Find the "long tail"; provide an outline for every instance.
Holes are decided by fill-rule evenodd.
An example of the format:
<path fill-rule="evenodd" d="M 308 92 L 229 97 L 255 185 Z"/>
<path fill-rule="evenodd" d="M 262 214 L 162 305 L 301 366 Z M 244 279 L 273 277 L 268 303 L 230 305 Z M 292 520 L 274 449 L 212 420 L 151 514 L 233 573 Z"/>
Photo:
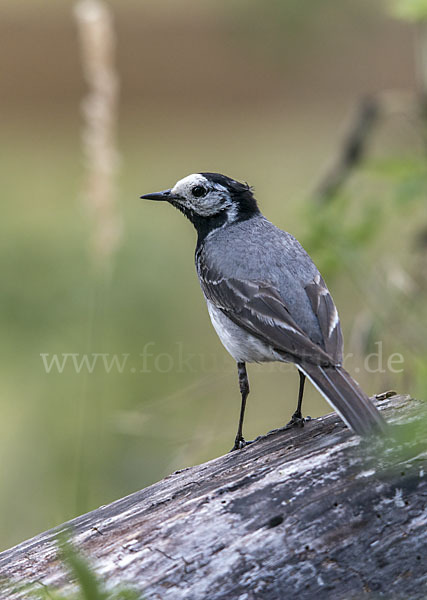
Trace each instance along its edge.
<path fill-rule="evenodd" d="M 296 365 L 307 377 L 337 412 L 350 429 L 362 437 L 377 433 L 385 432 L 387 427 L 386 423 L 377 409 L 350 374 L 341 367 L 322 367 L 307 363 Z"/>

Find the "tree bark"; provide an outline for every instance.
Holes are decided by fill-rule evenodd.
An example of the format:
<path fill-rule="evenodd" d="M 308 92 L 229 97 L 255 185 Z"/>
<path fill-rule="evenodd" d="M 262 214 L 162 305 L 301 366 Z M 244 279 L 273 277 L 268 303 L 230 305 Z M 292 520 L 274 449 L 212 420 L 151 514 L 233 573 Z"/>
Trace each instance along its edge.
<path fill-rule="evenodd" d="M 14 585 L 36 581 L 66 591 L 71 583 L 63 564 L 58 559 L 57 532 L 70 527 L 73 542 L 87 557 L 107 587 L 128 582 L 138 589 L 145 600 L 248 600 L 388 598 L 425 599 L 427 595 L 427 519 L 426 410 L 421 402 L 397 395 L 377 402 L 392 427 L 394 438 L 388 442 L 362 441 L 351 433 L 334 413 L 308 422 L 304 428 L 271 432 L 245 448 L 201 465 L 178 471 L 152 486 L 84 515 L 0 554 L 0 577 L 6 582 L 0 599 L 14 600 L 26 598 L 25 592 L 14 590 Z"/>

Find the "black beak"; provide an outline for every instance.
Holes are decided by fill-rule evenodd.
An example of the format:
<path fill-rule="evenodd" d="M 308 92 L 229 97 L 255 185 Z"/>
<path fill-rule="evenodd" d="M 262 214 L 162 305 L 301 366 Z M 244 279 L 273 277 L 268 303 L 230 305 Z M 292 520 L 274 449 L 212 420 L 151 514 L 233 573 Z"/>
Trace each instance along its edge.
<path fill-rule="evenodd" d="M 158 201 L 169 201 L 175 199 L 175 197 L 171 194 L 171 190 L 170 189 L 159 192 L 157 192 L 144 195 L 140 197 L 142 199 L 146 199 Z"/>

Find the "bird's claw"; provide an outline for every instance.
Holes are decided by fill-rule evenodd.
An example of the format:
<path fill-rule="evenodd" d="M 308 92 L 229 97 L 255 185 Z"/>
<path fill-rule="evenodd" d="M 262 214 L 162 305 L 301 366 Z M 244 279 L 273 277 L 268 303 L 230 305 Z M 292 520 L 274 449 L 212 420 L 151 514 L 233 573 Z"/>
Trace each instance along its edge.
<path fill-rule="evenodd" d="M 229 451 L 231 452 L 242 449 L 243 448 L 248 445 L 253 443 L 254 440 L 247 441 L 242 437 L 238 438 L 236 438 L 233 448 Z"/>
<path fill-rule="evenodd" d="M 290 429 L 295 427 L 300 428 L 304 427 L 304 424 L 306 420 L 310 420 L 310 416 L 306 419 L 303 418 L 301 413 L 299 413 L 295 412 L 292 416 L 291 420 L 286 424 L 284 428 L 286 429 Z"/>

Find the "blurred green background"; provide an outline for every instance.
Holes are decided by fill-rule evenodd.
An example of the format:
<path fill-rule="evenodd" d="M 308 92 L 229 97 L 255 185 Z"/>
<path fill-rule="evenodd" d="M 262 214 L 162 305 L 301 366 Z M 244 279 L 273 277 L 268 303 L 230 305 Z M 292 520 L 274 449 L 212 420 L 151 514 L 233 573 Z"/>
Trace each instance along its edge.
<path fill-rule="evenodd" d="M 1 187 L 4 199 L 0 227 L 1 293 L 0 550 L 56 524 L 146 486 L 173 471 L 227 453 L 234 438 L 240 404 L 235 366 L 213 332 L 192 264 L 196 236 L 190 224 L 173 208 L 139 201 L 140 194 L 169 187 L 191 172 L 218 171 L 253 184 L 265 216 L 303 241 L 326 278 L 340 311 L 349 357 L 345 364 L 370 395 L 390 388 L 427 397 L 426 299 L 427 295 L 426 127 L 413 111 L 400 105 L 378 122 L 366 158 L 337 195 L 320 204 L 312 194 L 337 152 L 354 108 L 364 96 L 391 90 L 410 98 L 423 96 L 416 73 L 418 40 L 423 25 L 396 18 L 390 2 L 359 0 L 267 0 L 261 4 L 252 0 L 111 1 L 117 33 L 117 66 L 121 84 L 120 107 L 117 129 L 120 164 L 117 183 L 118 212 L 124 224 L 120 246 L 112 260 L 110 277 L 102 278 L 93 267 L 89 241 L 93 224 L 84 207 L 85 161 L 81 145 L 82 121 L 80 103 L 86 91 L 71 0 L 3 0 L 0 6 Z M 247 439 L 284 424 L 294 410 L 299 376 L 289 365 L 249 366 L 251 389 L 245 427 Z M 88 354 L 129 355 L 122 373 L 113 368 L 109 374 L 99 361 L 91 374 L 84 366 L 79 374 L 68 361 L 63 370 L 46 372 L 41 355 Z M 303 412 L 315 416 L 329 411 L 327 403 L 308 385 Z M 396 374 L 386 367 L 391 353 L 402 353 L 404 371 Z M 371 356 L 381 348 L 383 365 Z"/>

